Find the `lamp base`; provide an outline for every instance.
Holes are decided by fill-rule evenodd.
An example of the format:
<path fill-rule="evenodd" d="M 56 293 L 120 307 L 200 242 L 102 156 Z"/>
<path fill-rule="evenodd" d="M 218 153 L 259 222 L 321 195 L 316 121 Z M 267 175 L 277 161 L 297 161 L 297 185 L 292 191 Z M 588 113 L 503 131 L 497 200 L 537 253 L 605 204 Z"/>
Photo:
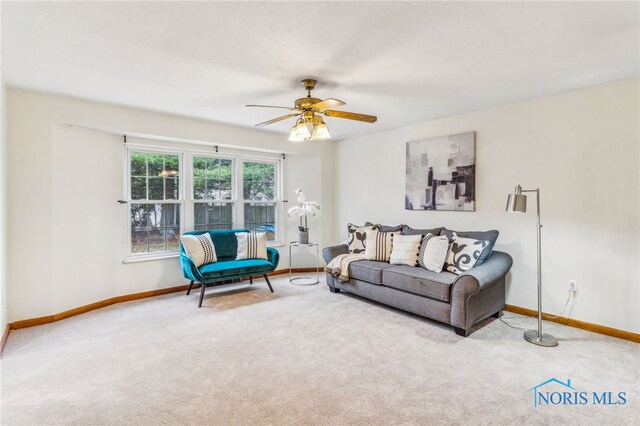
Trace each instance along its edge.
<path fill-rule="evenodd" d="M 548 347 L 553 347 L 558 345 L 558 341 L 555 337 L 551 335 L 543 332 L 540 338 L 536 330 L 529 330 L 524 332 L 524 339 L 530 343 L 541 346 Z"/>

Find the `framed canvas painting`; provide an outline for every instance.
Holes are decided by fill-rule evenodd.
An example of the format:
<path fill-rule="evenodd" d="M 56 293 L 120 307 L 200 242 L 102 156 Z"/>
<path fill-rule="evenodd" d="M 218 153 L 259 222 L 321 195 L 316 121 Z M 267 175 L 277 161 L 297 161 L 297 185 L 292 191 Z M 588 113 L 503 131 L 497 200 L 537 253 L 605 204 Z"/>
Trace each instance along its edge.
<path fill-rule="evenodd" d="M 406 180 L 405 209 L 410 210 L 474 211 L 475 211 L 475 131 L 460 134 L 407 142 L 406 147 Z"/>

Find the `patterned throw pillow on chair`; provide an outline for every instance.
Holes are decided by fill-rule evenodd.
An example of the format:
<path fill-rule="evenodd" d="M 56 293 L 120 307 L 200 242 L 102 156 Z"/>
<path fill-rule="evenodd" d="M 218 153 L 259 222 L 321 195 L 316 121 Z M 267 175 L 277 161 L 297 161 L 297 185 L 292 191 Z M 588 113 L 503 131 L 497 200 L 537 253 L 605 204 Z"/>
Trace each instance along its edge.
<path fill-rule="evenodd" d="M 204 233 L 199 235 L 182 235 L 180 239 L 187 254 L 194 262 L 196 267 L 209 263 L 213 263 L 217 261 L 217 257 L 214 245 L 212 241 L 209 233 Z"/>
<path fill-rule="evenodd" d="M 464 238 L 460 237 L 453 231 L 452 238 L 445 264 L 445 269 L 450 272 L 457 274 L 467 271 L 474 267 L 485 249 L 490 246 L 490 241 L 486 240 L 478 240 L 470 238 Z"/>
<path fill-rule="evenodd" d="M 400 235 L 400 232 L 381 232 L 376 229 L 367 232 L 365 247 L 365 256 L 366 260 L 389 262 L 391 255 L 393 243 L 393 238 L 394 234 Z"/>
<path fill-rule="evenodd" d="M 348 235 L 348 253 L 365 253 L 365 250 L 367 235 L 370 232 L 378 229 L 377 225 L 371 226 L 357 226 L 350 223 L 347 225 Z"/>
<path fill-rule="evenodd" d="M 237 253 L 236 260 L 253 259 L 263 259 L 268 260 L 266 245 L 267 238 L 265 233 L 258 233 L 240 232 L 235 234 L 237 238 Z"/>

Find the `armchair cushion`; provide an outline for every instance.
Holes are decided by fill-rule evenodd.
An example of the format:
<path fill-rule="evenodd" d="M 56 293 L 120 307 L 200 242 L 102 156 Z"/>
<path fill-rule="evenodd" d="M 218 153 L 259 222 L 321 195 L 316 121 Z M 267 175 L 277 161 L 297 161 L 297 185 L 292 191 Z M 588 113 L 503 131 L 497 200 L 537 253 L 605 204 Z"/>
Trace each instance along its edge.
<path fill-rule="evenodd" d="M 273 266 L 269 261 L 261 259 L 247 259 L 245 260 L 236 260 L 205 264 L 198 269 L 200 273 L 206 281 L 209 281 L 226 277 L 237 276 L 259 275 L 273 271 Z"/>

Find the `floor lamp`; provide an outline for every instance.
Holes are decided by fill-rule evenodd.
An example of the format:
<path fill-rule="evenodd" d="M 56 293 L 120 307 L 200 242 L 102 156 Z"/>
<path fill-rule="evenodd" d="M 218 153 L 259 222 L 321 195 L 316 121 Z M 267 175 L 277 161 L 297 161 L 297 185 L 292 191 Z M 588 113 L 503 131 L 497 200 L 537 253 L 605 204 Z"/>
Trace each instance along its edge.
<path fill-rule="evenodd" d="M 538 300 L 538 327 L 537 331 L 533 330 L 527 330 L 524 334 L 524 339 L 529 342 L 540 346 L 551 347 L 558 345 L 557 339 L 552 335 L 542 332 L 542 291 L 541 268 L 541 230 L 542 226 L 540 223 L 540 189 L 527 190 L 523 190 L 521 186 L 517 185 L 513 194 L 509 194 L 507 202 L 506 211 L 509 212 L 526 213 L 527 203 L 527 196 L 522 194 L 525 192 L 535 192 L 537 204 L 537 278 Z"/>

